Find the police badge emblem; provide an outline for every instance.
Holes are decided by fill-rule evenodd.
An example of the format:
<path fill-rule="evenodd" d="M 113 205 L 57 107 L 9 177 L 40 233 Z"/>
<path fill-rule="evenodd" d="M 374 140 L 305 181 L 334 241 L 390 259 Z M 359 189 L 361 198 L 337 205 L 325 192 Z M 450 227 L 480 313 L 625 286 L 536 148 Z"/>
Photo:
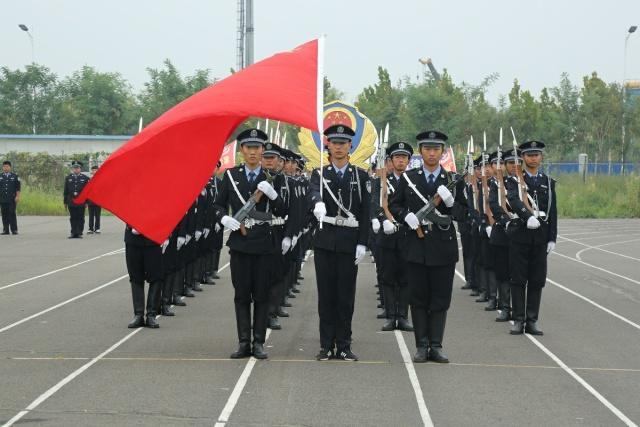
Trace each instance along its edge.
<path fill-rule="evenodd" d="M 434 139 L 436 136 L 435 132 L 430 132 L 429 134 L 429 138 L 432 139 Z"/>
<path fill-rule="evenodd" d="M 251 131 L 250 134 L 251 137 L 257 137 L 257 129 L 256 131 L 255 129 Z"/>

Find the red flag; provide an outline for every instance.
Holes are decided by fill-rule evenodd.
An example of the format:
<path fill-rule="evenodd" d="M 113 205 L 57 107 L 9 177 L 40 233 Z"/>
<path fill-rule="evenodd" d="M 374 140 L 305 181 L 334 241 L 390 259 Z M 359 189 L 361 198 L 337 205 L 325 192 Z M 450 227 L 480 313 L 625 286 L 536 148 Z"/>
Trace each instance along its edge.
<path fill-rule="evenodd" d="M 280 53 L 257 63 L 195 94 L 167 111 L 110 156 L 76 199 L 79 204 L 89 199 L 107 209 L 157 243 L 163 242 L 180 220 L 210 177 L 220 156 L 225 143 L 235 128 L 251 116 L 266 117 L 291 123 L 306 128 L 318 130 L 318 112 L 322 113 L 322 59 L 323 39 L 308 42 L 290 51 Z"/>
<path fill-rule="evenodd" d="M 449 148 L 444 151 L 443 155 L 440 161 L 440 165 L 446 170 L 452 172 L 457 172 L 457 170 L 455 162 L 454 153 L 451 146 Z"/>
<path fill-rule="evenodd" d="M 233 142 L 228 144 L 224 146 L 220 159 L 221 165 L 217 170 L 216 173 L 221 173 L 228 169 L 233 168 L 236 162 L 236 151 L 237 141 L 234 140 Z"/>

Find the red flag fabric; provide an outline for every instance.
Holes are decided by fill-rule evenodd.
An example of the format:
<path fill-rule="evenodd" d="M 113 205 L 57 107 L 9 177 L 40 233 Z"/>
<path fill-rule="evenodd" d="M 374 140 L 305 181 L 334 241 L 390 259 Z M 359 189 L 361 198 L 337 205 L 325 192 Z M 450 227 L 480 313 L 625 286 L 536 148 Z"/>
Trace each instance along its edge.
<path fill-rule="evenodd" d="M 442 157 L 440 161 L 440 165 L 446 170 L 452 172 L 457 172 L 457 170 L 455 162 L 454 153 L 451 146 L 449 146 L 444 152 Z"/>
<path fill-rule="evenodd" d="M 313 40 L 287 52 L 279 53 L 242 70 L 195 94 L 167 111 L 110 156 L 76 199 L 78 204 L 89 199 L 107 209 L 150 239 L 158 243 L 163 242 L 188 209 L 210 177 L 219 159 L 225 143 L 235 128 L 251 116 L 266 117 L 291 123 L 306 128 L 318 130 L 318 105 L 322 106 L 322 40 Z"/>
<path fill-rule="evenodd" d="M 216 173 L 222 173 L 228 169 L 233 168 L 236 162 L 236 151 L 237 141 L 234 141 L 224 146 L 220 159 L 221 165 L 218 169 Z"/>

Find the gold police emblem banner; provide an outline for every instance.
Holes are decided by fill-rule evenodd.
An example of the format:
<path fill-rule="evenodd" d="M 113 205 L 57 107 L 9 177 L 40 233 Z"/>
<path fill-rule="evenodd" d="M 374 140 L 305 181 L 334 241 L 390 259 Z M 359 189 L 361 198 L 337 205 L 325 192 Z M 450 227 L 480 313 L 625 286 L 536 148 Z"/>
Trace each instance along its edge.
<path fill-rule="evenodd" d="M 340 101 L 333 101 L 324 105 L 324 119 L 323 128 L 338 124 L 347 126 L 354 130 L 355 134 L 352 141 L 352 145 L 350 155 L 350 163 L 361 168 L 368 168 L 370 157 L 374 154 L 377 135 L 375 127 L 372 122 L 355 107 Z M 323 147 L 327 142 L 325 136 L 301 127 L 298 137 L 300 142 L 299 148 L 302 155 L 307 159 L 306 167 L 309 171 L 320 166 L 320 153 L 319 148 L 322 141 Z M 325 150 L 324 165 L 328 164 L 328 158 Z"/>

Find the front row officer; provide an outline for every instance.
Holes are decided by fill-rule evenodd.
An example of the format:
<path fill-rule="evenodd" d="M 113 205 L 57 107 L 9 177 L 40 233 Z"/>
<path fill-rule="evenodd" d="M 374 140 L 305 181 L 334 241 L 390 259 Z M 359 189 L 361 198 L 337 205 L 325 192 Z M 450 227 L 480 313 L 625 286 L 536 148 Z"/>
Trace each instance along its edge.
<path fill-rule="evenodd" d="M 276 246 L 271 217 L 285 217 L 287 213 L 283 202 L 272 185 L 267 181 L 268 177 L 260 164 L 265 142 L 269 141 L 267 134 L 257 129 L 249 129 L 240 133 L 237 138 L 245 160 L 245 164 L 227 170 L 223 178 L 222 184 L 215 202 L 216 221 L 232 230 L 227 242 L 230 249 L 230 260 L 231 278 L 235 293 L 234 298 L 239 347 L 230 357 L 235 359 L 253 356 L 265 360 L 268 356 L 264 349 L 268 318 L 269 286 L 271 278 L 265 273 L 270 271 L 274 251 L 281 249 Z M 254 194 L 258 189 L 263 194 L 253 210 L 253 216 L 240 222 L 233 217 Z M 251 344 L 251 305 L 253 301 L 253 348 Z"/>
<path fill-rule="evenodd" d="M 455 227 L 450 220 L 454 203 L 454 196 L 446 186 L 453 181 L 453 174 L 442 169 L 440 162 L 448 136 L 438 131 L 426 131 L 417 135 L 418 148 L 423 160 L 422 167 L 405 172 L 390 200 L 390 210 L 395 218 L 403 219 L 410 229 L 405 240 L 411 311 L 417 350 L 413 360 L 418 363 L 423 363 L 429 360 L 440 363 L 448 363 L 449 359 L 442 348 L 446 319 L 451 300 L 455 265 L 458 260 L 458 248 Z M 416 215 L 437 193 L 443 201 L 436 208 L 439 214 L 449 218 L 448 225 L 440 225 L 426 219 L 419 220 Z M 422 229 L 424 236 L 418 236 L 417 229 Z"/>

